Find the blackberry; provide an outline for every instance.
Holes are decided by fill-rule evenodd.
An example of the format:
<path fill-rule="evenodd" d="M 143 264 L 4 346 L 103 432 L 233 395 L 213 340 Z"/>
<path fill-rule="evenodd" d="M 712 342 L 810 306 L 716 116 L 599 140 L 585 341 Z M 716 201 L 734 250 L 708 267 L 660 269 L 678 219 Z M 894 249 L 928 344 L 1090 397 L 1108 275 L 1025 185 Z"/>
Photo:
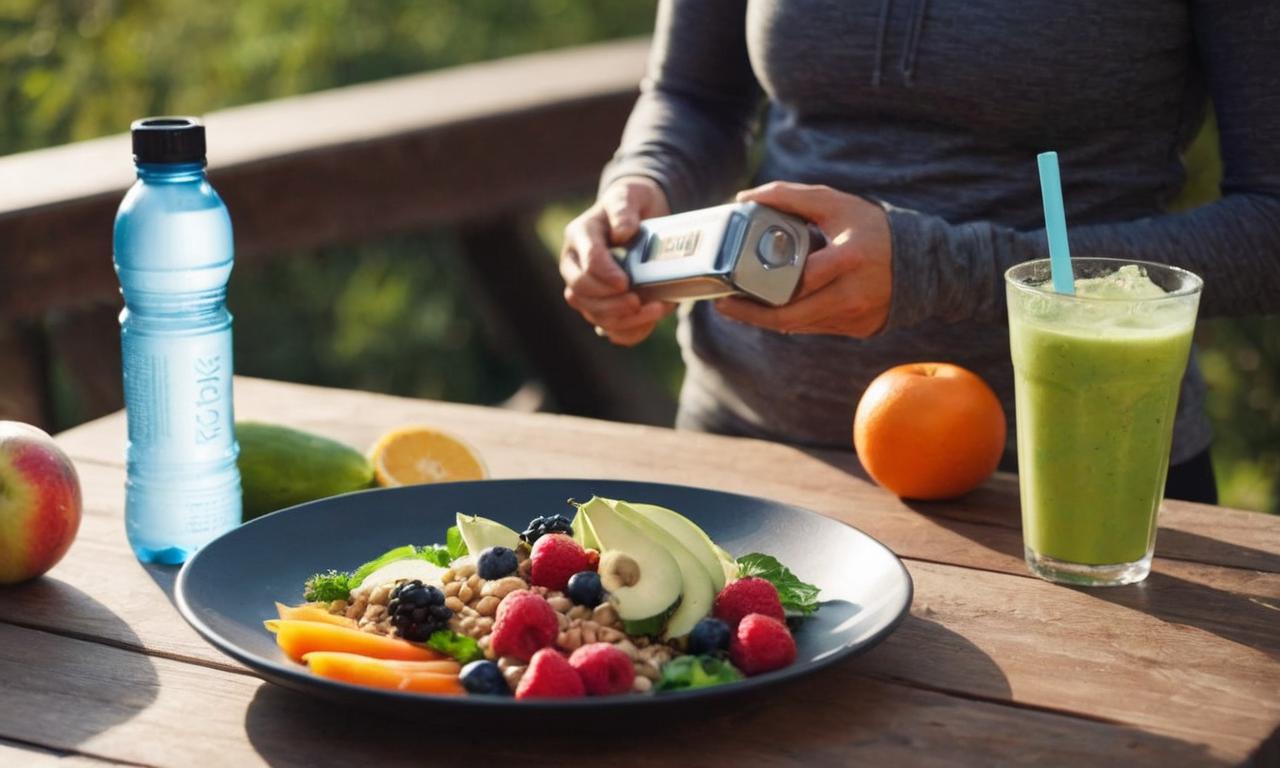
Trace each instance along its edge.
<path fill-rule="evenodd" d="M 487 580 L 499 579 L 517 572 L 518 560 L 515 552 L 506 547 L 497 546 L 488 548 L 480 552 L 477 561 L 477 572 L 480 578 Z"/>
<path fill-rule="evenodd" d="M 573 532 L 571 520 L 559 514 L 544 517 L 540 516 L 534 518 L 520 535 L 521 540 L 532 546 L 541 536 L 553 533 L 560 533 L 572 536 Z"/>
<path fill-rule="evenodd" d="M 426 641 L 433 632 L 446 628 L 454 612 L 444 605 L 445 597 L 442 591 L 433 586 L 425 585 L 419 580 L 412 580 L 399 585 L 392 592 L 387 608 L 391 624 L 404 639 L 417 642 Z"/>

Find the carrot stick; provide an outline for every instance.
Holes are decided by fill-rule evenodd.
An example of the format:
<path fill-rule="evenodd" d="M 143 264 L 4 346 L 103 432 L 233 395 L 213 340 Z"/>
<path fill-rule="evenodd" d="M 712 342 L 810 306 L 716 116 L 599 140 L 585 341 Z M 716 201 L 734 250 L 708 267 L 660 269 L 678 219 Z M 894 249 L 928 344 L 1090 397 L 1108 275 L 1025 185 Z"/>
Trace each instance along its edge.
<path fill-rule="evenodd" d="M 375 658 L 411 661 L 430 661 L 444 658 L 442 654 L 402 640 L 346 627 L 323 623 L 288 619 L 274 621 L 277 644 L 292 660 L 301 661 L 305 654 L 315 651 L 336 651 L 352 653 Z"/>
<path fill-rule="evenodd" d="M 305 657 L 309 667 L 318 676 L 353 684 L 382 689 L 449 695 L 461 694 L 464 690 L 455 672 L 407 671 L 406 665 L 414 662 L 387 661 L 348 653 L 311 652 Z M 449 662 L 422 662 L 426 664 L 446 664 Z"/>

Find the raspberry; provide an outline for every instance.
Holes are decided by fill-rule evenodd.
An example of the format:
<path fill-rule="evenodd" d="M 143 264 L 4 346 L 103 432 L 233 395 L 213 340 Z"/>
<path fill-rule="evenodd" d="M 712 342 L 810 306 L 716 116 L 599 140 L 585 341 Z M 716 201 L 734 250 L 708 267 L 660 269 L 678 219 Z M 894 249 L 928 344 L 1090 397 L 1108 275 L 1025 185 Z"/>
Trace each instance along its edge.
<path fill-rule="evenodd" d="M 629 657 L 622 651 L 608 643 L 598 642 L 582 646 L 573 652 L 569 659 L 569 663 L 578 673 L 589 695 L 609 695 L 629 692 L 632 688 L 635 676 L 635 669 Z"/>
<path fill-rule="evenodd" d="M 734 665 L 748 677 L 788 666 L 795 660 L 797 651 L 794 640 L 784 623 L 766 615 L 760 614 L 750 614 L 740 621 L 730 646 L 730 658 Z"/>
<path fill-rule="evenodd" d="M 767 580 L 756 577 L 747 577 L 729 583 L 715 599 L 713 615 L 722 620 L 732 628 L 736 627 L 739 621 L 748 614 L 757 613 L 772 617 L 780 621 L 785 621 L 785 615 L 776 588 Z"/>
<path fill-rule="evenodd" d="M 579 571 L 590 570 L 588 558 L 584 549 L 566 534 L 545 534 L 538 538 L 531 551 L 531 582 L 535 585 L 544 587 L 550 590 L 564 590 L 570 577 Z"/>
<path fill-rule="evenodd" d="M 584 684 L 578 673 L 559 652 L 551 648 L 543 648 L 535 653 L 518 686 L 515 695 L 516 699 L 539 698 L 577 698 L 585 695 Z"/>
<path fill-rule="evenodd" d="M 526 662 L 540 649 L 551 646 L 557 637 L 559 629 L 556 612 L 543 597 L 527 590 L 518 590 L 507 595 L 498 606 L 490 640 L 490 648 L 496 656 L 513 656 Z"/>
<path fill-rule="evenodd" d="M 588 562 L 588 570 L 598 571 L 600 556 L 599 551 L 594 549 L 587 549 L 586 554 Z"/>

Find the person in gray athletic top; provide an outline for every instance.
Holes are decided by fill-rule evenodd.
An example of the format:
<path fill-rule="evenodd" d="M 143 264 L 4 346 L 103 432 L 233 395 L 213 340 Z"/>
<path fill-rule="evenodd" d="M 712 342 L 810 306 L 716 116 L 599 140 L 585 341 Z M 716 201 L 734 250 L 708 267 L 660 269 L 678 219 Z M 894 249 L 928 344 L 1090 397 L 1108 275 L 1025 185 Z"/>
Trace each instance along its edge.
<path fill-rule="evenodd" d="M 697 303 L 681 314 L 679 337 L 688 371 L 680 398 L 678 426 L 815 446 L 848 447 L 854 405 L 871 379 L 892 365 L 918 361 L 953 361 L 988 380 L 1004 404 L 1010 428 L 1005 467 L 1014 466 L 1013 389 L 1002 275 L 1014 263 L 1047 256 L 1035 154 L 1058 150 L 1073 254 L 1170 262 L 1205 278 L 1201 316 L 1265 313 L 1280 308 L 1280 3 L 1275 0 L 933 0 L 664 0 L 659 8 L 649 70 L 616 156 L 603 173 L 598 202 L 568 226 L 561 263 L 567 301 L 617 344 L 637 344 L 673 306 L 638 299 L 606 246 L 628 241 L 640 219 L 722 203 L 751 178 L 757 186 L 746 197 L 797 213 L 823 228 L 831 245 L 811 257 L 796 300 L 777 310 L 736 298 Z M 1213 501 L 1204 382 L 1193 356 L 1182 386 L 1173 442 L 1170 495 Z M 1185 178 L 1180 156 L 1206 116 L 1211 100 L 1218 121 L 1224 170 L 1221 200 L 1186 213 L 1165 212 Z"/>

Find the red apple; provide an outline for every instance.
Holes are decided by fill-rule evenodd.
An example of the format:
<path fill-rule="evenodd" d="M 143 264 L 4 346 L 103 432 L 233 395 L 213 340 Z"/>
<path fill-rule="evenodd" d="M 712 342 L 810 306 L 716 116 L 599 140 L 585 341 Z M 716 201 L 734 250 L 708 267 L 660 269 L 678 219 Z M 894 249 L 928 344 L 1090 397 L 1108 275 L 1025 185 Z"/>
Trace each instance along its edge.
<path fill-rule="evenodd" d="M 0 584 L 16 583 L 41 575 L 54 566 L 66 553 L 77 532 L 81 517 L 81 493 L 77 474 L 71 461 L 48 434 L 32 426 L 12 421 L 0 421 Z"/>

